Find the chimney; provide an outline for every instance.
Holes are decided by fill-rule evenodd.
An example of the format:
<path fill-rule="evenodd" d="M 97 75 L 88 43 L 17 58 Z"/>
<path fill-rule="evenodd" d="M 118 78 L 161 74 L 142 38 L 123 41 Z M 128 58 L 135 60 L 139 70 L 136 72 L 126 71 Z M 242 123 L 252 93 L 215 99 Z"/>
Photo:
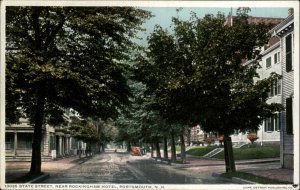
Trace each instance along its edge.
<path fill-rule="evenodd" d="M 293 8 L 289 8 L 288 11 L 288 16 L 292 15 L 294 13 L 294 9 Z"/>

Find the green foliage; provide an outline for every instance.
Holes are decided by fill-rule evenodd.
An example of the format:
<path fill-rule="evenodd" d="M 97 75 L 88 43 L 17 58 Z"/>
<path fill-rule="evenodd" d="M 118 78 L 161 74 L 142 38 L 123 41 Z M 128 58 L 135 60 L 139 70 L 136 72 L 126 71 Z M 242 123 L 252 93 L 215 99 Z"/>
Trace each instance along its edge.
<path fill-rule="evenodd" d="M 93 122 L 92 122 L 89 120 L 82 120 L 76 117 L 71 117 L 72 120 L 70 124 L 70 132 L 73 137 L 84 142 L 95 142 L 100 140 L 100 135 L 99 135 L 96 127 Z"/>
<path fill-rule="evenodd" d="M 245 160 L 252 159 L 271 158 L 279 158 L 280 156 L 280 147 L 278 146 L 260 146 L 256 147 L 245 147 L 237 149 L 233 149 L 233 153 L 235 161 L 236 160 Z M 222 152 L 214 156 L 214 158 L 223 159 L 224 159 L 224 153 Z"/>
<path fill-rule="evenodd" d="M 145 89 L 145 85 L 139 82 L 131 81 L 130 87 L 134 95 L 130 100 L 131 104 L 127 111 L 123 112 L 123 114 L 117 120 L 119 132 L 119 136 L 117 140 L 120 141 L 124 140 L 132 142 L 133 144 L 137 144 L 139 142 L 152 142 L 156 141 L 160 139 L 165 135 L 167 126 L 164 120 L 160 116 L 157 111 L 152 108 L 153 104 L 153 97 L 149 95 L 144 94 Z"/>
<path fill-rule="evenodd" d="M 256 130 L 264 118 L 283 108 L 278 104 L 267 104 L 265 95 L 272 82 L 280 76 L 272 75 L 270 78 L 254 83 L 253 78 L 258 77 L 256 70 L 259 67 L 258 62 L 261 56 L 258 49 L 267 43 L 269 26 L 262 24 L 248 24 L 247 19 L 247 15 L 240 13 L 243 15 L 236 17 L 233 26 L 224 25 L 224 18 L 220 13 L 216 18 L 212 15 L 208 15 L 201 20 L 194 15 L 189 21 L 182 21 L 173 17 L 174 28 L 174 32 L 170 33 L 159 26 L 156 27 L 148 40 L 149 46 L 149 50 L 147 53 L 147 58 L 141 58 L 137 71 L 137 77 L 147 85 L 147 91 L 155 94 L 156 107 L 162 117 L 171 123 L 190 124 L 200 124 L 204 131 L 215 131 L 227 135 L 231 134 L 236 130 Z M 247 65 L 241 64 L 245 60 L 252 60 L 251 64 Z"/>
<path fill-rule="evenodd" d="M 102 143 L 106 143 L 115 140 L 117 137 L 119 132 L 116 126 L 115 127 L 115 122 L 110 119 L 104 121 L 100 119 L 94 123 L 98 126 L 100 133 L 99 131 L 100 136 L 100 140 L 98 140 Z"/>
<path fill-rule="evenodd" d="M 29 120 L 34 127 L 31 173 L 41 173 L 41 153 L 40 148 L 42 136 L 42 127 L 44 123 L 60 124 L 64 121 L 63 117 L 64 109 L 71 108 L 79 112 L 82 117 L 94 117 L 103 119 L 116 118 L 123 107 L 129 103 L 128 99 L 130 93 L 124 73 L 126 69 L 124 63 L 130 59 L 130 51 L 138 47 L 131 40 L 141 28 L 140 25 L 151 16 L 149 12 L 129 7 L 46 7 L 33 6 L 21 7 L 14 6 L 6 8 L 6 76 L 9 80 L 6 86 L 6 106 L 9 110 L 6 115 L 6 121 L 11 122 L 17 121 L 20 116 L 19 112 L 15 111 L 20 106 L 21 110 Z M 88 131 L 86 139 L 93 138 L 89 136 L 94 130 L 90 124 L 86 125 Z"/>
<path fill-rule="evenodd" d="M 83 116 L 96 115 L 104 119 L 117 116 L 120 108 L 128 102 L 129 91 L 124 74 L 125 66 L 121 63 L 129 59 L 129 51 L 137 46 L 130 40 L 140 28 L 141 23 L 150 16 L 149 12 L 128 7 L 7 7 L 6 14 L 6 66 L 6 77 L 8 81 L 6 86 L 7 98 L 6 104 L 9 111 L 6 116 L 8 121 L 14 121 L 19 115 L 15 114 L 15 109 L 21 105 L 17 102 L 22 100 L 22 106 L 27 116 L 33 118 L 36 107 L 37 97 L 44 91 L 46 102 L 46 108 L 52 110 L 44 115 L 56 119 L 55 110 L 62 114 L 64 108 L 72 107 Z"/>

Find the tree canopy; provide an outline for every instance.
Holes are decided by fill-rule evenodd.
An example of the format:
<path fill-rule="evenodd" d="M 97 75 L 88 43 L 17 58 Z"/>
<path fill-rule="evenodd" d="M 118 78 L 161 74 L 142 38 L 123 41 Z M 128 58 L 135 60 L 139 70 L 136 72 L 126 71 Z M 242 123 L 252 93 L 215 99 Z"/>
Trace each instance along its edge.
<path fill-rule="evenodd" d="M 131 40 L 141 28 L 140 25 L 151 16 L 149 12 L 131 7 L 37 7 L 6 7 L 6 77 L 8 81 L 6 87 L 6 106 L 9 110 L 6 115 L 7 122 L 16 122 L 20 114 L 16 110 L 21 105 L 21 112 L 25 113 L 34 127 L 33 154 L 33 162 L 38 164 L 32 164 L 31 173 L 40 173 L 40 148 L 42 125 L 52 118 L 51 122 L 58 123 L 63 121 L 62 114 L 65 108 L 72 108 L 78 112 L 84 117 L 93 116 L 104 119 L 117 117 L 121 108 L 127 104 L 130 93 L 124 73 L 126 68 L 123 63 L 130 58 L 130 51 L 137 46 Z"/>
<path fill-rule="evenodd" d="M 99 134 L 97 129 L 93 122 L 89 119 L 80 119 L 76 117 L 72 117 L 71 120 L 69 130 L 70 128 L 70 134 L 75 138 L 84 142 L 95 142 L 100 140 L 100 134 Z"/>
<path fill-rule="evenodd" d="M 201 19 L 194 15 L 187 21 L 183 21 L 173 17 L 174 29 L 172 33 L 157 25 L 148 40 L 149 44 L 148 59 L 142 58 L 141 59 L 138 71 L 141 80 L 146 83 L 149 91 L 154 92 L 160 113 L 167 119 L 174 123 L 200 123 L 202 128 L 206 131 L 217 131 L 223 134 L 232 134 L 235 129 L 242 130 L 257 129 L 263 118 L 268 116 L 281 108 L 279 104 L 267 104 L 265 94 L 270 86 L 272 81 L 276 80 L 277 75 L 272 75 L 269 79 L 265 79 L 255 83 L 253 78 L 258 77 L 256 70 L 259 66 L 258 62 L 260 59 L 260 49 L 268 40 L 268 33 L 269 27 L 264 24 L 248 24 L 247 18 L 244 14 L 236 18 L 232 26 L 225 25 L 225 19 L 220 13 L 215 18 L 212 14 Z M 252 60 L 251 64 L 244 65 L 245 60 Z"/>
<path fill-rule="evenodd" d="M 173 17 L 173 31 L 170 32 L 157 25 L 148 39 L 149 46 L 146 58 L 142 57 L 136 73 L 139 79 L 147 85 L 147 91 L 154 94 L 156 103 L 156 108 L 159 112 L 168 122 L 176 124 L 200 124 L 201 128 L 207 132 L 214 131 L 225 136 L 224 147 L 226 166 L 226 171 L 235 171 L 230 135 L 236 130 L 244 131 L 257 130 L 263 119 L 282 109 L 281 105 L 276 103 L 266 104 L 267 98 L 266 94 L 271 86 L 280 76 L 273 73 L 269 78 L 254 82 L 254 78 L 259 77 L 256 71 L 259 66 L 261 47 L 268 42 L 270 26 L 262 23 L 248 23 L 248 9 L 239 9 L 238 15 L 230 26 L 225 24 L 225 17 L 219 13 L 215 16 L 209 13 L 203 18 L 199 18 L 194 13 L 187 22 Z"/>
<path fill-rule="evenodd" d="M 7 7 L 7 24 L 6 28 L 7 36 L 6 54 L 7 62 L 7 79 L 13 83 L 7 83 L 8 95 L 19 92 L 26 112 L 29 115 L 35 104 L 30 103 L 37 97 L 31 95 L 36 93 L 37 88 L 43 87 L 45 90 L 46 102 L 49 109 L 54 109 L 59 110 L 65 107 L 71 107 L 79 112 L 82 116 L 87 116 L 91 114 L 100 116 L 104 118 L 112 117 L 117 115 L 117 108 L 128 102 L 127 98 L 129 94 L 129 90 L 123 75 L 124 69 L 124 65 L 120 62 L 129 59 L 129 50 L 135 46 L 130 40 L 135 34 L 143 20 L 149 17 L 148 12 L 127 7 L 118 8 L 116 7 L 84 7 L 80 8 L 68 7 Z M 7 114 L 8 118 L 16 114 Z"/>

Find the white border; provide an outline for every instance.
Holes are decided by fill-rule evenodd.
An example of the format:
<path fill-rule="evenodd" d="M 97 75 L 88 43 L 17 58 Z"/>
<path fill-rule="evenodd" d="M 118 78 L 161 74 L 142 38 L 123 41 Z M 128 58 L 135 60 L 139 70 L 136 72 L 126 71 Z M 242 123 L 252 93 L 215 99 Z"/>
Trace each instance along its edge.
<path fill-rule="evenodd" d="M 0 2 L 1 9 L 0 10 L 0 29 L 1 27 L 0 34 L 0 48 L 1 52 L 0 57 L 0 111 L 1 109 L 0 116 L 0 166 L 0 190 L 3 186 L 2 185 L 5 181 L 5 155 L 5 144 L 5 100 L 4 102 L 5 94 L 5 51 L 4 53 L 5 47 L 5 35 L 3 31 L 3 26 L 5 26 L 5 10 L 4 12 L 5 7 L 1 5 L 4 3 Z"/>
<path fill-rule="evenodd" d="M 299 112 L 300 114 L 299 105 L 299 88 L 300 90 L 299 82 L 300 80 L 299 75 L 300 77 L 299 69 L 300 71 L 299 64 L 299 15 L 299 1 L 296 9 L 294 9 L 294 49 L 295 47 L 294 54 L 294 63 L 295 61 L 294 68 L 294 101 L 293 120 L 294 140 L 294 181 L 295 185 L 300 183 L 299 168 L 300 168 L 299 161 L 299 147 L 300 137 L 299 139 L 300 134 L 299 129 Z"/>
<path fill-rule="evenodd" d="M 238 7 L 242 6 L 251 7 L 294 7 L 295 53 L 294 88 L 294 96 L 295 100 L 294 109 L 294 152 L 294 183 L 299 185 L 299 112 L 299 74 L 300 76 L 299 69 L 299 1 L 258 1 L 260 2 L 252 1 L 88 1 L 90 0 L 82 1 L 77 0 L 65 1 L 40 0 L 32 1 L 3 0 L 1 3 L 1 13 L 0 28 L 1 26 L 0 35 L 0 47 L 1 51 L 0 62 L 1 60 L 0 69 L 0 106 L 1 110 L 0 115 L 0 155 L 0 189 L 4 189 L 5 181 L 5 156 L 3 156 L 5 153 L 5 124 L 4 120 L 5 116 L 5 104 L 4 100 L 5 92 L 5 55 L 4 51 L 5 47 L 5 36 L 4 32 L 5 26 L 5 6 L 66 6 L 89 6 L 123 6 L 146 7 L 221 7 Z M 281 189 L 285 189 L 291 186 L 279 185 L 231 185 L 230 187 L 222 185 L 164 185 L 166 189 L 222 189 L 244 189 L 248 187 L 252 189 L 258 188 Z M 54 189 L 60 189 L 59 187 Z M 32 189 L 37 189 L 33 187 Z"/>
<path fill-rule="evenodd" d="M 297 1 L 259 1 L 259 3 L 255 4 L 256 1 L 209 1 L 210 0 L 204 1 L 138 1 L 134 0 L 130 1 L 118 1 L 120 0 L 105 1 L 99 0 L 100 1 L 91 0 L 87 0 L 85 1 L 79 0 L 59 1 L 49 0 L 3 0 L 3 6 L 17 6 L 21 5 L 26 6 L 87 6 L 87 2 L 89 6 L 131 6 L 137 7 L 135 6 L 144 7 L 238 7 L 242 6 L 251 7 L 295 7 L 296 9 Z"/>

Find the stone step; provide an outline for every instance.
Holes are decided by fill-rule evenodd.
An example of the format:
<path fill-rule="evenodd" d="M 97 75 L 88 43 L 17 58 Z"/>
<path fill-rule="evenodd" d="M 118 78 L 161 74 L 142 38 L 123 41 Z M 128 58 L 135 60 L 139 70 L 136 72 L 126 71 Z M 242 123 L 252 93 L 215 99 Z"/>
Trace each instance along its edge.
<path fill-rule="evenodd" d="M 203 157 L 208 158 L 210 158 L 223 151 L 223 148 L 217 148 L 215 149 L 203 156 Z"/>
<path fill-rule="evenodd" d="M 31 156 L 6 156 L 5 160 L 8 161 L 31 161 Z M 51 161 L 52 159 L 52 157 L 50 156 L 42 156 L 42 161 Z"/>
<path fill-rule="evenodd" d="M 248 144 L 249 143 L 243 142 L 239 142 L 241 143 L 235 143 L 231 146 L 234 148 L 240 148 Z"/>

